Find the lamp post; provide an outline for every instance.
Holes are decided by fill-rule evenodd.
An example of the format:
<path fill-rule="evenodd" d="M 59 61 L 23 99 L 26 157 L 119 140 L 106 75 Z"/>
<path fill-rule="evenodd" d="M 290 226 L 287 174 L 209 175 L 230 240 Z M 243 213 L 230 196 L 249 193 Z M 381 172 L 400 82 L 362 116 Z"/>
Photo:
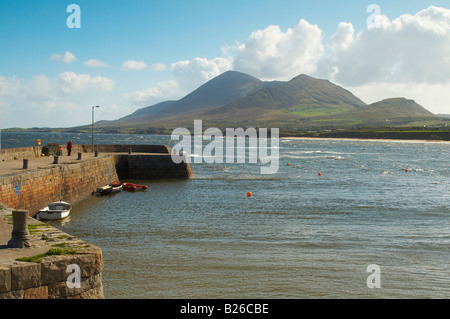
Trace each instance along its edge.
<path fill-rule="evenodd" d="M 94 108 L 97 108 L 101 106 L 95 105 L 97 106 L 92 106 L 92 151 L 94 154 Z"/>

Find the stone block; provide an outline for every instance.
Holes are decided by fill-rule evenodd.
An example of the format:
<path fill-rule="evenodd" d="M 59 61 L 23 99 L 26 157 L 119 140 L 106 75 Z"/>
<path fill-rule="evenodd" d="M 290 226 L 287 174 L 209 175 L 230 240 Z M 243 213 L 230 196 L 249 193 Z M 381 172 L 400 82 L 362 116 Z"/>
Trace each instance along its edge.
<path fill-rule="evenodd" d="M 80 284 L 80 288 L 75 288 L 77 287 L 72 288 L 68 285 L 66 281 L 62 282 L 56 282 L 48 285 L 48 299 L 70 298 L 74 297 L 96 288 L 102 287 L 101 277 L 102 279 L 101 273 L 87 278 L 82 278 Z"/>
<path fill-rule="evenodd" d="M 24 292 L 23 299 L 48 299 L 48 287 L 46 286 L 40 286 L 42 287 L 31 288 L 25 289 Z"/>
<path fill-rule="evenodd" d="M 4 266 L 0 266 L 0 293 L 3 292 L 9 292 L 11 289 L 11 268 L 9 267 Z"/>
<path fill-rule="evenodd" d="M 80 266 L 80 274 L 81 278 L 89 277 L 95 274 L 101 273 L 103 266 L 101 254 L 99 255 L 94 253 L 92 254 L 81 254 L 57 256 L 49 256 L 43 259 L 41 271 L 42 271 L 42 285 L 50 284 L 56 282 L 66 282 L 67 278 L 73 273 L 67 271 L 69 265 L 74 264 Z"/>
<path fill-rule="evenodd" d="M 84 292 L 80 294 L 80 299 L 104 299 L 103 288 L 102 286 L 99 286 Z"/>
<path fill-rule="evenodd" d="M 11 290 L 19 290 L 28 288 L 37 287 L 41 285 L 41 264 L 35 263 L 19 263 L 11 266 Z"/>
<path fill-rule="evenodd" d="M 13 291 L 2 293 L 0 293 L 0 299 L 23 299 L 24 295 L 24 290 L 16 290 L 18 291 Z"/>

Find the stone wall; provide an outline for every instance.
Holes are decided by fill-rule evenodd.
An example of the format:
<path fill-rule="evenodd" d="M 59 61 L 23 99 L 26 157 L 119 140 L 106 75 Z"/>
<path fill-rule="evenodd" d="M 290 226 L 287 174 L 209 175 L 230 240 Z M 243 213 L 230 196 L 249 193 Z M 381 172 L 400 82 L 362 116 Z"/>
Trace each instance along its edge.
<path fill-rule="evenodd" d="M 100 153 L 128 153 L 130 149 L 134 153 L 151 153 L 170 154 L 171 148 L 166 145 L 159 145 L 135 144 L 131 145 L 127 144 L 100 144 L 94 145 L 94 149 Z M 40 145 L 42 146 L 2 149 L 0 153 L 0 160 L 6 161 L 7 160 L 14 160 L 29 159 L 41 156 L 44 145 Z M 92 153 L 92 144 L 74 144 L 72 148 L 72 154 L 81 153 Z M 63 155 L 67 155 L 67 150 L 66 145 L 60 145 Z M 49 155 L 55 155 L 54 153 Z"/>
<path fill-rule="evenodd" d="M 134 153 L 151 153 L 166 154 L 170 154 L 171 150 L 170 146 L 164 145 L 157 145 L 135 144 L 99 144 L 94 146 L 95 151 L 102 153 L 128 153 L 130 149 Z M 84 152 L 92 152 L 92 145 L 84 144 L 80 146 Z"/>
<path fill-rule="evenodd" d="M 141 180 L 164 179 L 185 179 L 193 177 L 194 175 L 189 164 L 184 161 L 176 165 L 172 160 L 171 155 L 161 154 L 156 155 L 138 154 L 132 155 L 115 155 L 117 172 L 120 179 L 134 179 Z"/>
<path fill-rule="evenodd" d="M 18 209 L 27 209 L 31 215 L 52 202 L 62 200 L 72 203 L 78 202 L 90 196 L 92 192 L 97 188 L 108 184 L 119 179 L 115 167 L 115 160 L 112 156 L 107 158 L 101 158 L 74 164 L 65 164 L 57 165 L 53 168 L 41 169 L 13 175 L 0 177 L 0 192 L 1 196 L 0 201 L 9 206 Z M 19 195 L 15 192 L 18 183 L 20 184 Z"/>
<path fill-rule="evenodd" d="M 0 156 L 0 161 L 14 160 L 27 159 L 40 156 L 41 152 L 40 154 L 41 147 L 34 147 L 21 147 L 17 148 L 1 149 Z"/>
<path fill-rule="evenodd" d="M 28 224 L 34 226 L 30 232 L 31 248 L 0 249 L 0 295 L 0 299 L 104 299 L 102 281 L 103 259 L 101 249 L 97 247 L 32 218 L 28 218 Z M 0 223 L 8 222 L 11 218 L 11 209 L 4 209 L 5 205 L 1 205 L 0 218 Z M 72 252 L 70 254 L 52 255 L 46 253 L 53 248 Z M 21 257 L 39 256 L 44 255 L 39 261 L 20 261 Z M 75 271 L 74 264 L 78 267 Z"/>

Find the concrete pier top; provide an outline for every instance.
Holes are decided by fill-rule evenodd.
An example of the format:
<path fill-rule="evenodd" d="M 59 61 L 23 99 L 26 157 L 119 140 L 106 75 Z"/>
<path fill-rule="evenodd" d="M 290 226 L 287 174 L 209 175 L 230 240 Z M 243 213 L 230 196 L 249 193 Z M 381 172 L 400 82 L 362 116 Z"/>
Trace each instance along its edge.
<path fill-rule="evenodd" d="M 15 260 L 19 258 L 34 256 L 48 251 L 52 246 L 52 245 L 67 241 L 68 237 L 72 239 L 72 243 L 75 243 L 74 237 L 63 232 L 40 221 L 33 218 L 28 218 L 28 225 L 33 225 L 33 230 L 30 234 L 31 243 L 31 247 L 27 248 L 8 248 L 7 243 L 11 238 L 11 234 L 13 229 L 12 218 L 12 212 L 14 209 L 5 205 L 0 202 L 0 266 L 8 266 L 12 264 L 20 264 Z M 76 245 L 86 245 L 87 242 L 77 239 L 76 240 Z M 54 240 L 48 240 L 50 233 Z"/>
<path fill-rule="evenodd" d="M 74 237 L 46 224 L 32 218 L 28 218 L 29 236 L 31 247 L 23 248 L 7 248 L 6 244 L 13 228 L 12 222 L 12 213 L 13 209 L 0 203 L 0 299 L 104 299 L 103 288 L 101 280 L 103 265 L 103 259 L 101 249 L 84 241 Z M 70 265 L 78 265 L 82 271 L 80 275 L 80 286 L 70 287 L 67 282 L 70 275 L 67 270 Z M 51 254 L 47 252 L 57 249 L 64 249 L 71 250 L 71 254 Z M 31 261 L 19 260 L 23 257 L 40 257 L 39 261 Z"/>
<path fill-rule="evenodd" d="M 54 158 L 53 156 L 47 157 L 46 156 L 40 157 L 33 157 L 28 159 L 28 165 L 27 169 L 23 169 L 23 160 L 7 160 L 0 162 L 0 177 L 18 174 L 22 174 L 28 171 L 43 169 L 53 168 L 61 164 L 63 165 L 68 164 L 76 164 L 100 158 L 107 158 L 112 156 L 121 154 L 128 155 L 128 153 L 119 153 L 99 153 L 96 158 L 94 153 L 82 153 L 81 161 L 77 159 L 78 157 L 77 153 L 72 153 L 71 156 L 63 155 L 58 157 L 58 164 L 53 164 Z M 159 153 L 131 153 L 134 155 L 162 155 Z"/>

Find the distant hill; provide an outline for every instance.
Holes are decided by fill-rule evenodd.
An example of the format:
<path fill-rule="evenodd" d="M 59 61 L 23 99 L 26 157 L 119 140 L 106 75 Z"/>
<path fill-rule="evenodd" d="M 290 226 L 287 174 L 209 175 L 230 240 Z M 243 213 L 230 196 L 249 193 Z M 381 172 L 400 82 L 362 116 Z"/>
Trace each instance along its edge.
<path fill-rule="evenodd" d="M 423 107 L 415 102 L 414 100 L 410 100 L 405 98 L 390 98 L 371 104 L 365 108 L 360 111 L 371 112 L 373 116 L 378 115 L 379 117 L 381 112 L 386 118 L 394 118 L 417 117 L 427 117 L 431 116 L 434 117 L 435 115 L 427 110 Z"/>
<path fill-rule="evenodd" d="M 404 98 L 389 98 L 363 107 L 358 110 L 346 112 L 341 114 L 313 119 L 313 121 L 329 122 L 332 121 L 335 123 L 351 123 L 355 125 L 369 126 L 390 125 L 403 125 L 421 119 L 425 120 L 437 117 L 433 114 L 414 101 Z"/>
<path fill-rule="evenodd" d="M 414 101 L 403 98 L 392 98 L 368 105 L 347 90 L 326 80 L 317 79 L 303 74 L 288 81 L 276 81 L 266 82 L 244 73 L 233 71 L 228 71 L 214 78 L 181 99 L 176 101 L 166 101 L 150 106 L 142 108 L 129 115 L 114 121 L 103 121 L 96 124 L 96 128 L 113 129 L 135 128 L 142 131 L 148 128 L 158 128 L 191 127 L 194 119 L 200 119 L 209 124 L 219 127 L 241 126 L 286 127 L 316 127 L 402 125 L 424 120 L 439 119 L 435 115 L 425 109 Z"/>
<path fill-rule="evenodd" d="M 436 114 L 436 116 L 444 118 L 450 118 L 450 114 Z"/>

